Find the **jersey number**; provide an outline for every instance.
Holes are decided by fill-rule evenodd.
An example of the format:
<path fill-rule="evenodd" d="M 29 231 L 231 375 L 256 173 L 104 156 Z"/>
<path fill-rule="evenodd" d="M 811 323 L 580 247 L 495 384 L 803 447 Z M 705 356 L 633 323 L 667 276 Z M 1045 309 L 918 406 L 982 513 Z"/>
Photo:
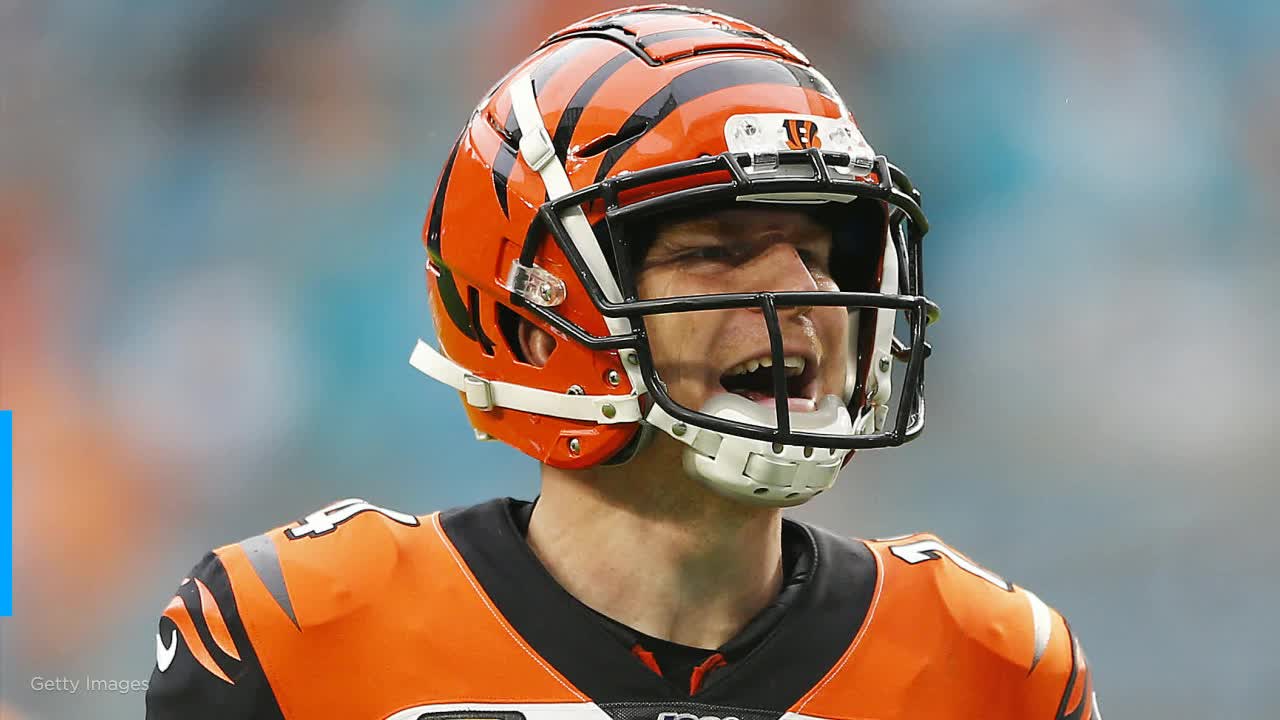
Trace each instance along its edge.
<path fill-rule="evenodd" d="M 419 526 L 419 520 L 411 515 L 373 505 L 361 499 L 352 498 L 337 502 L 323 509 L 305 516 L 299 525 L 286 530 L 286 536 L 292 539 L 322 536 L 334 531 L 338 526 L 360 513 L 370 511 L 379 513 L 392 520 L 408 526 Z"/>
<path fill-rule="evenodd" d="M 919 541 L 890 547 L 890 552 L 901 560 L 913 565 L 945 556 L 962 569 L 1010 593 L 1014 590 L 1013 586 L 1000 576 L 974 563 L 949 547 L 936 540 L 927 539 Z"/>

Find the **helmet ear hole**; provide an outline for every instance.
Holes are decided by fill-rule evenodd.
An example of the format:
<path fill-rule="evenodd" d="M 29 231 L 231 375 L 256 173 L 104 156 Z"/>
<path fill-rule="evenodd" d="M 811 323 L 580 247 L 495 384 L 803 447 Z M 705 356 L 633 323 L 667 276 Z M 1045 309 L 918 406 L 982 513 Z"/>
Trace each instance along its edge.
<path fill-rule="evenodd" d="M 529 363 L 535 367 L 540 368 L 545 368 L 557 346 L 556 338 L 547 331 L 528 321 L 524 321 L 519 325 L 518 334 L 521 348 Z"/>
<path fill-rule="evenodd" d="M 517 362 L 537 368 L 543 368 L 549 361 L 557 346 L 557 341 L 555 336 L 522 317 L 508 307 L 500 303 L 495 303 L 495 311 L 506 347 Z"/>

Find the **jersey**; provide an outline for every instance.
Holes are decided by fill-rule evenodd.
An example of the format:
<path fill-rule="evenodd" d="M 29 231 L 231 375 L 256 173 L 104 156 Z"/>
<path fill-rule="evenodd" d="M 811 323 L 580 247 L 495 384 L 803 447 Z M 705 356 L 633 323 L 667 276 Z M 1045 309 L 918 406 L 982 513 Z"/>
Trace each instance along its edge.
<path fill-rule="evenodd" d="M 879 541 L 853 540 L 786 519 L 789 531 L 804 533 L 813 562 L 779 620 L 743 657 L 704 667 L 696 685 L 682 690 L 661 678 L 654 664 L 621 643 L 589 610 L 558 585 L 533 554 L 513 518 L 518 501 L 501 500 L 419 517 L 348 499 L 262 535 L 208 553 L 183 581 L 158 622 L 157 659 L 146 697 L 149 720 L 224 718 L 283 720 L 331 718 L 379 720 L 941 720 L 1096 720 L 1099 716 L 1090 667 L 1066 620 L 1027 590 L 1014 586 L 926 533 Z"/>

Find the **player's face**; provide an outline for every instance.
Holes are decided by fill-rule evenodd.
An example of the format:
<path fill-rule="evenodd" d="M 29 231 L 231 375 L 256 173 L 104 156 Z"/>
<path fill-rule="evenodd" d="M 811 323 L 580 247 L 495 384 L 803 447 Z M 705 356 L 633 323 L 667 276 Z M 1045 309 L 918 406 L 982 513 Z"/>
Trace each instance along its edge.
<path fill-rule="evenodd" d="M 767 291 L 838 291 L 830 271 L 832 237 L 830 230 L 802 210 L 767 208 L 734 208 L 660 226 L 636 277 L 641 299 L 679 296 Z M 733 392 L 773 408 L 774 396 L 769 362 L 771 345 L 761 309 L 743 308 L 654 315 L 646 320 L 655 366 L 673 400 L 696 410 L 717 393 Z M 786 363 L 791 411 L 812 411 L 822 396 L 843 393 L 848 356 L 848 313 L 843 307 L 778 308 Z"/>

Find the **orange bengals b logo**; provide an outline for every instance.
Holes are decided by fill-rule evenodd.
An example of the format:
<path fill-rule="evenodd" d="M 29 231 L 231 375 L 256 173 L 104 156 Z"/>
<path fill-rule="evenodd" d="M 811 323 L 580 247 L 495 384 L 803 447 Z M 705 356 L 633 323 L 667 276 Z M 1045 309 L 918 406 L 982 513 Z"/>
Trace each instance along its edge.
<path fill-rule="evenodd" d="M 816 123 L 810 120 L 798 119 L 785 119 L 783 124 L 787 137 L 787 146 L 793 150 L 802 150 L 812 148 L 821 148 L 822 144 L 818 134 L 818 128 Z"/>

